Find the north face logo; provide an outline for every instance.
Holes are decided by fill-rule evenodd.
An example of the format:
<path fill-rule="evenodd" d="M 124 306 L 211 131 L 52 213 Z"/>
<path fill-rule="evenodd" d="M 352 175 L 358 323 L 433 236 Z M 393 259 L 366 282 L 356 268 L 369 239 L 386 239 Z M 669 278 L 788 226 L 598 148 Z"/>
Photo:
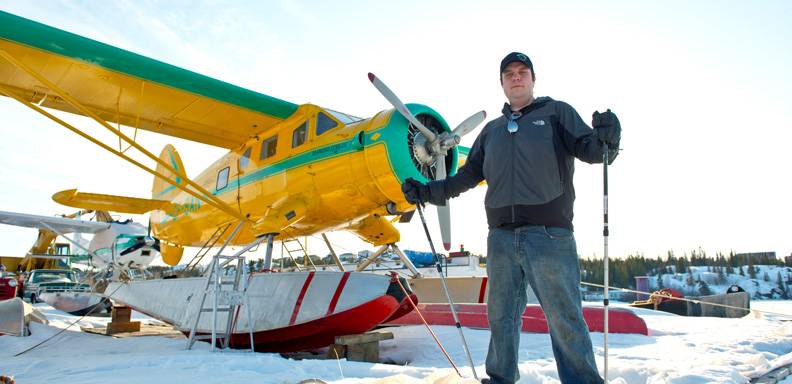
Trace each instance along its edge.
<path fill-rule="evenodd" d="M 534 125 L 539 126 L 543 126 L 545 125 L 545 121 L 543 120 L 536 120 L 531 123 Z"/>

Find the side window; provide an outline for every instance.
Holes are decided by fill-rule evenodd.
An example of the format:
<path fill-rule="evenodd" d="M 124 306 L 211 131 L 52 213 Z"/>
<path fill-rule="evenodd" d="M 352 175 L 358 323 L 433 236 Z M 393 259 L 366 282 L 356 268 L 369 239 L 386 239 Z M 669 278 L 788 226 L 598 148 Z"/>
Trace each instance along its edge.
<path fill-rule="evenodd" d="M 317 121 L 316 134 L 318 136 L 338 126 L 338 123 L 322 112 L 320 112 L 317 117 Z"/>
<path fill-rule="evenodd" d="M 243 154 L 239 161 L 240 169 L 242 169 L 246 168 L 249 163 L 252 149 L 252 147 L 248 147 Z"/>
<path fill-rule="evenodd" d="M 307 137 L 307 122 L 305 122 L 294 130 L 292 140 L 292 148 L 302 145 L 306 141 Z"/>
<path fill-rule="evenodd" d="M 227 186 L 228 182 L 230 167 L 225 167 L 218 172 L 216 187 L 216 190 L 221 190 Z"/>
<path fill-rule="evenodd" d="M 266 139 L 262 143 L 261 150 L 259 159 L 264 160 L 275 155 L 277 147 L 277 135 L 276 135 Z"/>

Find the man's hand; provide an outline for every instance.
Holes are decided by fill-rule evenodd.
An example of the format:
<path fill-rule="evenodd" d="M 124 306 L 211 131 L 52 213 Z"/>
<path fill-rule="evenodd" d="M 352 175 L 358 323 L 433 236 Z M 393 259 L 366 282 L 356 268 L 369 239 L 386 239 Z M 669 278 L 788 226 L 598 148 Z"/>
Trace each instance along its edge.
<path fill-rule="evenodd" d="M 606 112 L 600 113 L 596 110 L 592 117 L 592 125 L 596 132 L 597 137 L 610 148 L 617 149 L 620 141 L 621 130 L 620 123 L 616 115 L 608 109 Z"/>
<path fill-rule="evenodd" d="M 430 193 L 429 188 L 427 185 L 411 178 L 407 178 L 402 185 L 402 191 L 404 195 L 406 200 L 411 204 L 416 205 L 420 203 L 422 204 L 426 202 L 429 198 Z"/>

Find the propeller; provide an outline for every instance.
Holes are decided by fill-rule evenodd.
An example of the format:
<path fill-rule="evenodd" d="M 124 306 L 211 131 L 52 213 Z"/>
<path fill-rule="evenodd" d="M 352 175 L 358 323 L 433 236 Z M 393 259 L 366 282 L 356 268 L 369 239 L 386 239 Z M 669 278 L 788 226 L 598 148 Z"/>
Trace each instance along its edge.
<path fill-rule="evenodd" d="M 424 126 L 406 107 L 396 95 L 377 77 L 372 73 L 368 73 L 369 79 L 375 87 L 398 112 L 403 116 L 421 133 L 425 140 L 422 144 L 425 151 L 431 158 L 426 165 L 435 164 L 435 180 L 444 180 L 447 175 L 445 160 L 448 150 L 459 144 L 462 137 L 477 127 L 486 117 L 486 111 L 480 111 L 472 115 L 463 121 L 451 132 L 436 133 Z M 450 250 L 451 245 L 450 212 L 450 203 L 446 200 L 444 205 L 437 205 L 437 211 L 443 245 L 446 251 Z"/>
<path fill-rule="evenodd" d="M 135 251 L 136 251 L 144 246 L 148 245 L 150 246 L 159 252 L 160 250 L 160 243 L 158 239 L 152 239 L 153 243 L 147 240 L 152 238 L 146 237 L 141 236 L 135 239 L 135 244 L 121 252 L 119 256 L 124 256 Z"/>

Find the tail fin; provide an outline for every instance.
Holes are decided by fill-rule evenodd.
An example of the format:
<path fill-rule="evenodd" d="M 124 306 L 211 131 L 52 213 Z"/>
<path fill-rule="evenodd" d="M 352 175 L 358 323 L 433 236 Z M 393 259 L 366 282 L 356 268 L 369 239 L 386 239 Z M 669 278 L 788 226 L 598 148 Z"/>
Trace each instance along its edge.
<path fill-rule="evenodd" d="M 175 148 L 170 143 L 163 148 L 159 158 L 169 164 L 178 172 L 174 173 L 159 164 L 158 164 L 156 171 L 170 178 L 180 185 L 185 185 L 186 172 L 180 157 Z M 160 200 L 171 200 L 180 190 L 159 177 L 155 177 L 152 188 L 152 198 Z"/>

